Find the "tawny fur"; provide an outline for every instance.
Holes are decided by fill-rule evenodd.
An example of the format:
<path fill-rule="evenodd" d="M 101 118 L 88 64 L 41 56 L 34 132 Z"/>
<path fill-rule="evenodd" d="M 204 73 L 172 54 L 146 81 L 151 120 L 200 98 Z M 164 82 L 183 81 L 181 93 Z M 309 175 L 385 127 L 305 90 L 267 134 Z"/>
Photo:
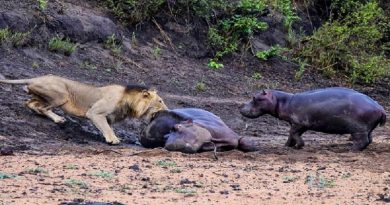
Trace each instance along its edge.
<path fill-rule="evenodd" d="M 53 108 L 59 107 L 69 114 L 80 117 L 84 117 L 90 119 L 94 124 L 102 133 L 107 143 L 116 144 L 120 142 L 113 131 L 109 124 L 125 119 L 127 117 L 139 118 L 144 117 L 150 119 L 153 114 L 161 110 L 166 110 L 167 108 L 163 101 L 155 90 L 145 89 L 135 89 L 129 88 L 119 85 L 110 85 L 101 87 L 97 87 L 70 80 L 62 77 L 51 75 L 48 75 L 35 78 L 16 80 L 0 80 L 0 83 L 17 84 L 27 84 L 27 91 L 32 97 L 26 104 L 26 106 L 37 113 L 48 117 L 56 123 L 64 123 L 66 119 L 52 112 Z"/>

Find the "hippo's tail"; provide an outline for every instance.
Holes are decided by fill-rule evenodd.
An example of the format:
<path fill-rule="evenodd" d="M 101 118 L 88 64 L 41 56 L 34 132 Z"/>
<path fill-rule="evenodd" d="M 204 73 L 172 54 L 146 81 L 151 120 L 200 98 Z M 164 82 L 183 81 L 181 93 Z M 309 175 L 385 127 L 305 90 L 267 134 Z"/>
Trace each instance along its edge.
<path fill-rule="evenodd" d="M 244 152 L 248 152 L 259 151 L 260 149 L 260 143 L 259 139 L 256 139 L 256 137 L 241 137 L 239 140 L 237 149 L 242 151 Z"/>
<path fill-rule="evenodd" d="M 384 126 L 386 122 L 386 114 L 383 112 L 379 122 L 380 126 Z"/>

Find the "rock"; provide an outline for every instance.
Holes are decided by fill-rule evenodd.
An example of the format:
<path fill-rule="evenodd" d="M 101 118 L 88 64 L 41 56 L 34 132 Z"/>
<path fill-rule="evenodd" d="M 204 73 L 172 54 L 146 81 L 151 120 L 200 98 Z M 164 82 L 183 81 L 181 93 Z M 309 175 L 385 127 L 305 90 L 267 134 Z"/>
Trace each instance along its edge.
<path fill-rule="evenodd" d="M 13 150 L 15 150 L 11 147 L 7 146 L 8 147 L 1 147 L 0 150 L 0 155 L 6 156 L 7 155 L 13 155 Z"/>
<path fill-rule="evenodd" d="M 23 32 L 27 32 L 31 30 L 37 23 L 38 25 L 38 20 L 33 17 L 33 15 L 25 12 L 16 11 L 12 11 L 0 13 L 0 28 L 8 28 L 14 31 Z"/>
<path fill-rule="evenodd" d="M 140 172 L 140 170 L 139 165 L 135 164 L 131 166 L 128 168 L 136 172 Z"/>
<path fill-rule="evenodd" d="M 82 43 L 93 41 L 103 42 L 110 36 L 114 34 L 116 38 L 120 38 L 120 34 L 118 29 L 114 22 L 110 19 L 106 17 L 94 14 L 93 12 L 86 9 L 82 9 L 76 6 L 70 7 L 61 14 L 53 14 L 47 23 L 49 29 L 57 33 L 61 33 L 73 40 L 77 42 Z"/>

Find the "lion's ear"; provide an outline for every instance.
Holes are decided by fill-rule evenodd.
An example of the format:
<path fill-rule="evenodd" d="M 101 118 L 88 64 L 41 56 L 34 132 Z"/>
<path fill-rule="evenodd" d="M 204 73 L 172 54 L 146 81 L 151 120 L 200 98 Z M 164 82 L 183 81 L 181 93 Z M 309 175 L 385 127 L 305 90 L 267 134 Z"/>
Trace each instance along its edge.
<path fill-rule="evenodd" d="M 143 97 L 149 97 L 150 95 L 149 91 L 147 90 L 143 90 L 142 93 Z"/>
<path fill-rule="evenodd" d="M 157 92 L 157 89 L 155 87 L 152 87 L 148 90 L 152 92 Z"/>

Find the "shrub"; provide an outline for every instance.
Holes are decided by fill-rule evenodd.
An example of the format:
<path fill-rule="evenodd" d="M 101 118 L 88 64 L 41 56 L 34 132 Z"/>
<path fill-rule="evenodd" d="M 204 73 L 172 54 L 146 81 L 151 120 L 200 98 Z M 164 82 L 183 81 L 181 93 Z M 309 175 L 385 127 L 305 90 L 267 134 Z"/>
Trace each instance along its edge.
<path fill-rule="evenodd" d="M 381 77 L 390 73 L 390 61 L 384 56 L 385 46 L 381 44 L 383 40 L 386 29 L 390 24 L 389 22 L 390 18 L 384 15 L 383 11 L 376 2 L 372 1 L 365 3 L 359 3 L 352 0 L 348 0 L 355 2 L 354 6 L 355 10 L 350 11 L 345 17 L 339 17 L 336 20 L 327 22 L 310 36 L 303 39 L 302 43 L 302 47 L 296 50 L 296 55 L 303 58 L 310 64 L 318 69 L 326 75 L 331 77 L 340 71 L 348 76 L 352 82 L 361 81 L 359 82 L 370 83 L 376 81 Z"/>
<path fill-rule="evenodd" d="M 165 1 L 166 0 L 105 0 L 105 4 L 119 19 L 124 20 L 128 23 L 138 23 L 142 21 L 147 20 L 154 16 L 155 13 L 159 10 L 161 6 Z"/>
<path fill-rule="evenodd" d="M 218 70 L 224 67 L 224 65 L 220 63 L 219 63 L 216 61 L 212 59 L 211 59 L 208 64 L 208 67 L 214 70 Z"/>
<path fill-rule="evenodd" d="M 5 29 L 0 29 L 0 44 L 3 45 L 11 44 L 12 46 L 17 47 L 24 45 L 27 41 L 30 35 L 30 32 L 16 32 L 12 31 L 8 28 L 3 28 Z"/>
<path fill-rule="evenodd" d="M 76 49 L 77 48 L 77 44 L 72 43 L 67 37 L 66 39 L 56 36 L 58 37 L 53 37 L 49 42 L 49 50 L 51 51 L 63 53 L 68 56 L 72 54 Z"/>
<path fill-rule="evenodd" d="M 47 5 L 47 0 L 37 0 L 39 5 L 39 7 L 42 11 L 46 9 Z"/>
<path fill-rule="evenodd" d="M 246 44 L 256 31 L 264 30 L 268 28 L 268 23 L 258 20 L 258 15 L 261 15 L 263 11 L 266 7 L 264 1 L 258 0 L 241 0 L 238 4 L 232 6 L 233 13 L 242 13 L 240 14 L 236 14 L 229 18 L 218 21 L 215 25 L 211 26 L 208 32 L 208 39 L 211 46 L 216 51 L 215 56 L 215 60 L 217 60 L 228 54 L 235 52 L 241 44 Z"/>
<path fill-rule="evenodd" d="M 283 48 L 278 45 L 270 47 L 268 50 L 260 51 L 258 51 L 255 55 L 258 59 L 263 60 L 268 60 L 270 57 L 279 56 L 283 50 Z"/>

